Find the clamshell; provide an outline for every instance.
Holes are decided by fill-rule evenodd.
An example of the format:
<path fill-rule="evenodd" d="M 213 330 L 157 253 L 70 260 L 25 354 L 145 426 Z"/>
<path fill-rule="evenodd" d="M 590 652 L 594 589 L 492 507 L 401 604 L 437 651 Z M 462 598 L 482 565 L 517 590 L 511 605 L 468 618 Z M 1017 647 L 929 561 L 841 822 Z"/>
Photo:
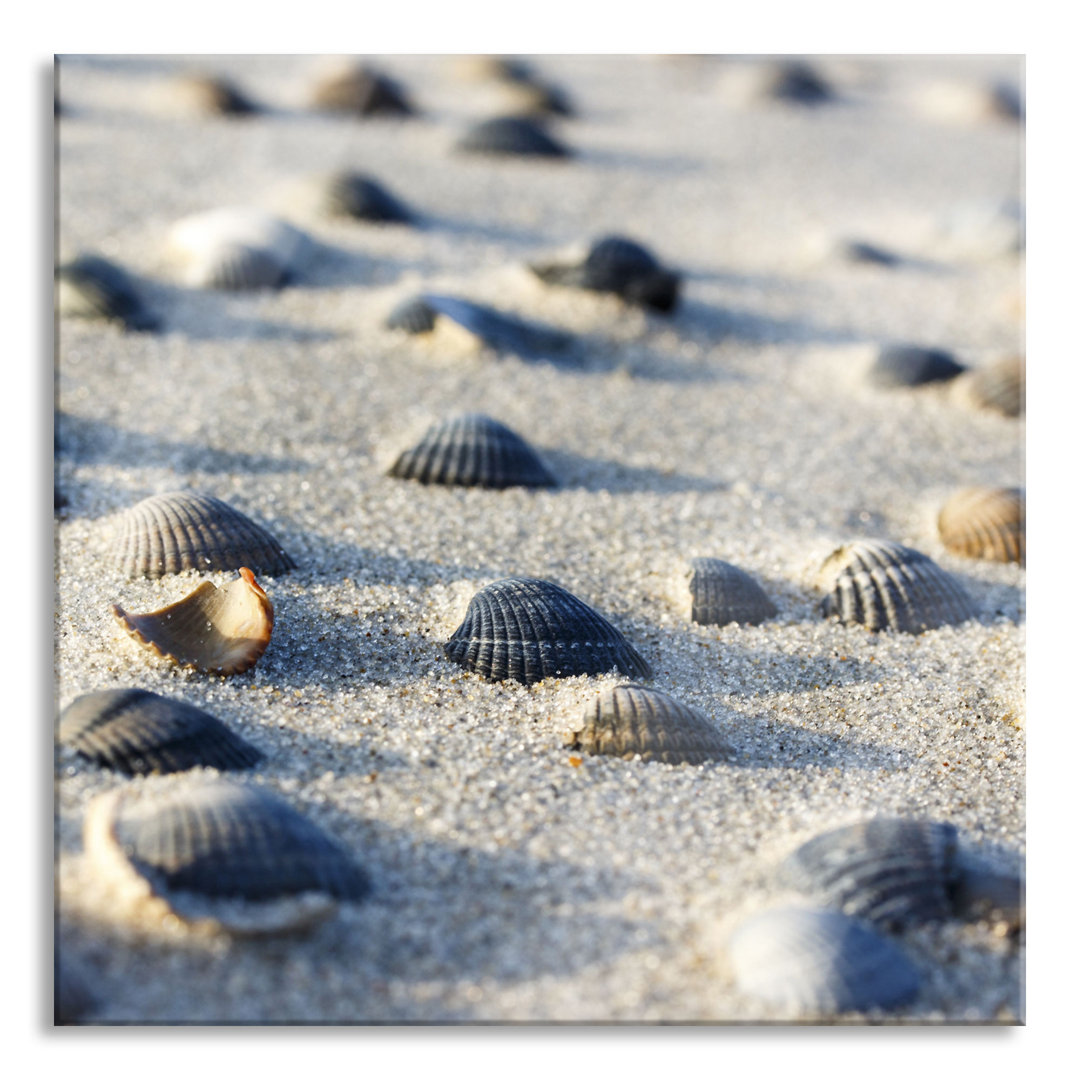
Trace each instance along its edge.
<path fill-rule="evenodd" d="M 987 366 L 970 371 L 955 383 L 955 391 L 958 398 L 964 403 L 978 408 L 996 412 L 1011 418 L 1024 415 L 1026 407 L 1026 357 L 1013 354 Z"/>
<path fill-rule="evenodd" d="M 952 552 L 972 558 L 1025 564 L 1026 548 L 1026 492 L 1020 488 L 970 487 L 957 492 L 943 505 L 938 518 L 938 526 L 942 542 Z"/>
<path fill-rule="evenodd" d="M 861 624 L 872 630 L 887 630 L 916 634 L 942 626 L 961 623 L 978 615 L 976 607 L 961 585 L 927 556 L 917 551 L 889 541 L 868 540 L 854 542 L 834 551 L 823 564 L 818 581 L 829 590 L 821 606 L 825 616 L 837 615 L 847 625 Z"/>
<path fill-rule="evenodd" d="M 225 770 L 250 768 L 264 759 L 263 753 L 234 733 L 216 718 L 191 704 L 137 688 L 125 688 L 100 691 L 82 695 L 69 704 L 59 717 L 58 742 L 73 748 L 84 758 L 96 764 L 130 775 L 178 772 L 201 766 Z"/>
<path fill-rule="evenodd" d="M 726 625 L 730 623 L 757 625 L 775 616 L 777 609 L 758 583 L 749 575 L 734 565 L 715 558 L 695 558 L 690 561 L 689 586 L 691 606 L 690 617 L 693 622 L 706 625 Z"/>
<path fill-rule="evenodd" d="M 582 729 L 572 734 L 567 744 L 569 748 L 592 754 L 607 755 L 629 760 L 639 756 L 644 761 L 657 761 L 669 764 L 700 764 L 710 761 L 734 758 L 736 752 L 704 714 L 677 701 L 666 693 L 636 684 L 626 684 L 615 687 L 599 696 L 585 711 Z"/>
<path fill-rule="evenodd" d="M 414 115 L 416 111 L 403 89 L 396 81 L 363 65 L 350 63 L 321 77 L 313 88 L 309 104 L 316 109 L 367 117 L 374 116 L 405 117 Z"/>
<path fill-rule="evenodd" d="M 274 622 L 273 606 L 249 569 L 242 566 L 238 578 L 219 589 L 207 580 L 181 600 L 157 611 L 141 614 L 129 614 L 119 605 L 112 606 L 114 616 L 127 633 L 146 649 L 181 666 L 207 673 L 226 675 L 243 673 L 255 665 L 269 644 Z"/>
<path fill-rule="evenodd" d="M 911 387 L 954 379 L 966 370 L 945 350 L 904 345 L 893 345 L 881 348 L 867 376 L 871 384 L 882 388 Z"/>
<path fill-rule="evenodd" d="M 221 76 L 198 73 L 179 76 L 171 82 L 169 90 L 177 106 L 192 113 L 208 116 L 250 116 L 262 110 L 232 82 Z"/>
<path fill-rule="evenodd" d="M 148 309 L 131 277 L 119 266 L 101 257 L 93 255 L 81 255 L 57 268 L 55 273 L 56 291 L 56 311 L 62 316 L 98 319 L 117 322 L 127 330 L 152 331 L 160 329 L 159 317 Z"/>
<path fill-rule="evenodd" d="M 432 426 L 416 446 L 403 452 L 389 470 L 389 475 L 428 484 L 458 485 L 500 489 L 517 486 L 546 488 L 557 482 L 529 444 L 509 428 L 488 416 L 474 413 L 451 417 Z"/>
<path fill-rule="evenodd" d="M 245 565 L 260 575 L 276 576 L 295 568 L 296 564 L 269 532 L 225 502 L 207 494 L 189 491 L 176 491 L 149 497 L 129 508 L 118 520 L 115 528 L 114 557 L 119 568 L 128 578 L 147 577 L 154 578 L 187 570 L 236 570 Z"/>
<path fill-rule="evenodd" d="M 332 217 L 343 217 L 378 223 L 413 223 L 415 215 L 375 179 L 356 172 L 342 170 L 311 177 L 302 185 L 306 198 L 317 212 Z"/>
<path fill-rule="evenodd" d="M 584 674 L 602 674 L 615 669 L 630 677 L 651 678 L 649 666 L 616 628 L 581 600 L 551 581 L 525 578 L 506 578 L 482 588 L 471 600 L 463 621 L 443 648 L 448 659 L 492 682 L 510 679 L 528 685 L 549 677 L 564 678 Z"/>
<path fill-rule="evenodd" d="M 555 139 L 534 119 L 520 116 L 501 116 L 484 121 L 469 129 L 457 142 L 456 149 L 461 152 L 501 156 L 536 156 L 552 158 L 565 158 L 570 156 L 570 150 Z"/>

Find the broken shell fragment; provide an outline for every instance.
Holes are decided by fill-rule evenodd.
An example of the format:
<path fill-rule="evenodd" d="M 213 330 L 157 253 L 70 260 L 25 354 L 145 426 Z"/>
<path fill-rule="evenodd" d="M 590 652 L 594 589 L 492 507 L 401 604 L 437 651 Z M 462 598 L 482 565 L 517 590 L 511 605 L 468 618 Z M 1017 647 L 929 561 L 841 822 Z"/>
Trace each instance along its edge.
<path fill-rule="evenodd" d="M 456 149 L 461 152 L 501 156 L 536 156 L 554 158 L 570 157 L 570 151 L 550 135 L 535 119 L 519 116 L 501 116 L 479 123 L 467 131 L 456 143 Z"/>
<path fill-rule="evenodd" d="M 121 789 L 96 797 L 89 806 L 84 825 L 84 845 L 88 858 L 103 880 L 129 905 L 173 914 L 188 923 L 238 934 L 265 934 L 305 928 L 330 916 L 336 909 L 336 902 L 362 900 L 370 891 L 369 877 L 338 842 L 288 804 L 260 788 L 219 779 L 200 779 L 173 785 Z"/>
<path fill-rule="evenodd" d="M 465 414 L 446 419 L 432 426 L 417 445 L 401 454 L 389 471 L 389 475 L 428 484 L 460 485 L 499 489 L 517 486 L 530 487 L 551 487 L 557 482 L 529 444 L 512 430 L 490 417 L 480 414 Z"/>
<path fill-rule="evenodd" d="M 967 369 L 944 350 L 914 346 L 895 345 L 883 347 L 879 352 L 869 372 L 869 380 L 872 385 L 885 388 L 902 387 L 911 387 L 954 379 Z"/>
<path fill-rule="evenodd" d="M 112 605 L 113 615 L 131 637 L 148 650 L 178 664 L 201 672 L 228 675 L 243 673 L 255 665 L 269 644 L 274 622 L 273 606 L 249 569 L 242 566 L 238 578 L 219 589 L 207 580 L 181 600 L 157 611 L 141 614 L 129 614 L 119 605 Z"/>
<path fill-rule="evenodd" d="M 206 494 L 187 491 L 177 491 L 149 497 L 129 508 L 118 520 L 115 531 L 115 560 L 126 577 L 158 577 L 187 570 L 236 570 L 245 565 L 260 575 L 275 576 L 295 568 L 296 564 L 270 533 L 227 503 Z"/>
<path fill-rule="evenodd" d="M 751 576 L 732 564 L 714 558 L 693 558 L 690 563 L 689 588 L 691 603 L 690 617 L 693 622 L 706 625 L 726 625 L 733 622 L 757 625 L 775 616 L 778 611 L 760 586 Z"/>
<path fill-rule="evenodd" d="M 822 565 L 819 580 L 829 591 L 822 604 L 824 616 L 836 615 L 847 625 L 861 624 L 872 630 L 888 630 L 915 634 L 946 625 L 959 624 L 978 615 L 974 603 L 960 584 L 923 553 L 889 541 L 855 541 L 834 551 Z"/>
<path fill-rule="evenodd" d="M 1025 564 L 1026 512 L 1026 497 L 1024 489 L 1009 488 L 972 487 L 958 491 L 943 505 L 938 518 L 938 526 L 942 541 L 951 552 L 972 558 Z"/>
<path fill-rule="evenodd" d="M 528 685 L 549 677 L 565 678 L 583 674 L 602 674 L 615 669 L 630 677 L 651 678 L 649 666 L 616 628 L 581 600 L 553 582 L 526 578 L 509 578 L 494 582 L 477 592 L 470 602 L 463 621 L 443 648 L 448 659 L 490 681 L 512 680 Z"/>
<path fill-rule="evenodd" d="M 709 761 L 734 757 L 735 751 L 722 737 L 713 723 L 701 712 L 677 701 L 666 693 L 636 684 L 624 684 L 607 691 L 585 710 L 583 729 L 572 734 L 566 746 L 571 749 L 630 760 L 639 756 L 645 761 L 657 761 L 669 764 L 701 764 Z"/>
<path fill-rule="evenodd" d="M 56 311 L 62 316 L 99 319 L 118 322 L 127 330 L 152 331 L 160 327 L 160 319 L 146 307 L 132 278 L 119 266 L 103 258 L 93 255 L 82 255 L 56 269 Z"/>
<path fill-rule="evenodd" d="M 399 84 L 385 75 L 363 65 L 350 63 L 322 77 L 315 85 L 311 94 L 310 103 L 313 108 L 362 116 L 394 116 L 401 117 L 414 115 L 416 110 Z"/>
<path fill-rule="evenodd" d="M 1015 355 L 1006 357 L 990 365 L 970 371 L 955 383 L 955 393 L 960 401 L 971 406 L 996 412 L 1007 417 L 1016 417 L 1024 415 L 1026 406 L 1026 357 Z"/>
<path fill-rule="evenodd" d="M 129 775 L 178 772 L 201 766 L 224 770 L 249 768 L 264 759 L 262 752 L 241 738 L 214 717 L 190 704 L 140 689 L 126 688 L 101 691 L 82 695 L 67 706 L 59 718 L 58 740 L 94 763 Z"/>

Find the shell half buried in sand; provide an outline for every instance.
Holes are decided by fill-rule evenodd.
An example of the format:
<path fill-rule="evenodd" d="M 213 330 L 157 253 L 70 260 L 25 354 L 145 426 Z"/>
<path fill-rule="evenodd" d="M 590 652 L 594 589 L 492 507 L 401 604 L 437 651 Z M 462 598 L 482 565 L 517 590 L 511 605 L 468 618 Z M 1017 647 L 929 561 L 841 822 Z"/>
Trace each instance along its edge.
<path fill-rule="evenodd" d="M 778 610 L 761 587 L 751 576 L 732 564 L 713 558 L 695 558 L 690 561 L 689 586 L 692 622 L 706 625 L 726 625 L 730 623 L 757 625 L 775 616 Z"/>
<path fill-rule="evenodd" d="M 585 710 L 583 729 L 571 735 L 566 745 L 571 749 L 630 760 L 639 756 L 644 761 L 656 761 L 668 764 L 695 764 L 733 758 L 736 752 L 722 737 L 713 723 L 702 713 L 677 701 L 666 693 L 636 684 L 624 684 L 607 691 Z"/>
<path fill-rule="evenodd" d="M 208 581 L 202 583 L 190 594 L 179 601 L 159 610 L 142 614 L 129 614 L 119 605 L 112 605 L 113 614 L 122 627 L 144 648 L 181 666 L 207 673 L 226 675 L 243 673 L 254 666 L 268 646 L 274 623 L 273 606 L 249 568 L 241 567 L 237 579 L 220 588 Z"/>
<path fill-rule="evenodd" d="M 361 900 L 371 891 L 368 876 L 337 841 L 282 800 L 255 786 L 202 777 L 173 785 L 168 781 L 112 791 L 93 799 L 86 814 L 83 835 L 85 851 L 102 883 L 125 908 L 160 918 L 170 913 L 199 929 L 222 930 L 241 935 L 263 935 L 307 928 L 334 914 L 338 900 Z"/>
<path fill-rule="evenodd" d="M 126 271 L 116 264 L 99 256 L 84 254 L 58 267 L 55 272 L 57 312 L 62 316 L 97 319 L 118 323 L 127 330 L 142 331 L 154 331 L 160 328 L 160 319 L 147 308 L 134 281 Z"/>
<path fill-rule="evenodd" d="M 551 136 L 537 120 L 521 116 L 501 116 L 486 120 L 470 128 L 457 142 L 455 150 L 466 153 L 510 157 L 542 157 L 559 159 L 569 157 L 571 153 L 564 145 Z"/>
<path fill-rule="evenodd" d="M 1006 357 L 985 367 L 974 369 L 955 381 L 954 392 L 957 400 L 964 404 L 998 413 L 1006 417 L 1015 418 L 1025 414 L 1026 404 L 1026 357 L 1015 355 Z"/>
<path fill-rule="evenodd" d="M 957 580 L 922 553 L 889 541 L 870 540 L 854 542 L 836 550 L 824 561 L 818 582 L 829 590 L 821 606 L 824 616 L 836 615 L 847 625 L 863 625 L 872 630 L 887 630 L 917 634 L 946 625 L 955 625 L 975 617 L 978 613 L 973 601 Z"/>
<path fill-rule="evenodd" d="M 1026 516 L 1026 497 L 1024 489 L 1011 488 L 970 487 L 956 492 L 943 506 L 937 519 L 942 542 L 951 551 L 971 558 L 1025 564 Z"/>
<path fill-rule="evenodd" d="M 374 116 L 404 117 L 414 115 L 416 110 L 403 89 L 397 82 L 384 74 L 361 64 L 347 61 L 323 73 L 312 87 L 308 104 L 314 109 L 365 117 Z"/>

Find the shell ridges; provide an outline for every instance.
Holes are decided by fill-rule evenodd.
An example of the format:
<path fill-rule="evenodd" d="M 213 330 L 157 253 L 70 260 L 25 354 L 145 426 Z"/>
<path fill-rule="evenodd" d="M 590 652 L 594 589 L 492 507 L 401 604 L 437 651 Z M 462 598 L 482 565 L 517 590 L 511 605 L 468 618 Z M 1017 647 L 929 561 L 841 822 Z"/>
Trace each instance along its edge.
<path fill-rule="evenodd" d="M 733 622 L 757 625 L 776 615 L 777 609 L 758 583 L 748 574 L 731 564 L 718 559 L 698 557 L 690 561 L 689 589 L 691 602 L 691 621 L 706 625 L 726 625 Z"/>
<path fill-rule="evenodd" d="M 943 505 L 938 518 L 938 526 L 942 541 L 950 551 L 969 557 L 1004 562 L 1016 562 L 1022 565 L 1026 563 L 1026 492 L 1020 488 L 971 487 L 958 491 Z"/>

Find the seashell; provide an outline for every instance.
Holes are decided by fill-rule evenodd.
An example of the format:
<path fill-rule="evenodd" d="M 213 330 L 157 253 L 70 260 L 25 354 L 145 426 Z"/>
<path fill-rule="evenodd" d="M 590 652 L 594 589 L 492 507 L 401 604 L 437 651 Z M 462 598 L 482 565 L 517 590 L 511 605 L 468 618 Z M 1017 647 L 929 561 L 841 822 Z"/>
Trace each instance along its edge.
<path fill-rule="evenodd" d="M 273 933 L 312 925 L 334 913 L 337 900 L 361 900 L 371 891 L 368 876 L 337 841 L 282 800 L 259 788 L 217 778 L 198 780 L 174 787 L 124 788 L 96 797 L 89 806 L 84 825 L 84 850 L 97 871 L 128 902 L 168 911 L 186 922 L 243 934 Z"/>
<path fill-rule="evenodd" d="M 237 570 L 243 565 L 262 575 L 275 576 L 295 568 L 296 564 L 271 534 L 239 511 L 219 499 L 199 492 L 177 491 L 149 497 L 129 508 L 118 520 L 115 533 L 115 561 L 127 578 L 146 577 L 154 578 L 187 570 Z"/>
<path fill-rule="evenodd" d="M 133 280 L 121 267 L 99 256 L 82 255 L 56 269 L 56 311 L 62 316 L 105 319 L 120 322 L 127 330 L 152 331 L 159 328 L 161 322 L 156 315 L 148 310 Z"/>
<path fill-rule="evenodd" d="M 175 102 L 186 110 L 203 115 L 238 116 L 249 116 L 262 110 L 245 95 L 229 80 L 223 77 L 204 74 L 190 74 L 174 79 L 169 89 Z"/>
<path fill-rule="evenodd" d="M 992 121 L 1023 122 L 1025 113 L 1024 106 L 1018 87 L 1006 82 L 977 83 L 957 80 L 941 80 L 926 84 L 917 91 L 913 99 L 916 106 L 924 115 L 932 119 L 948 123 L 968 124 Z"/>
<path fill-rule="evenodd" d="M 942 626 L 961 623 L 976 616 L 977 610 L 970 597 L 958 582 L 923 553 L 889 541 L 868 540 L 854 542 L 836 550 L 825 560 L 820 573 L 820 581 L 833 580 L 821 609 L 826 616 L 836 615 L 847 625 L 861 624 L 875 631 L 884 629 L 915 634 Z"/>
<path fill-rule="evenodd" d="M 1013 920 L 1022 920 L 1022 884 L 1016 876 L 995 873 L 988 867 L 961 856 L 956 827 L 946 823 L 904 818 L 878 818 L 830 830 L 804 843 L 782 862 L 778 876 L 781 884 L 831 908 L 889 929 L 911 923 L 942 921 L 957 915 L 992 908 Z"/>
<path fill-rule="evenodd" d="M 566 745 L 572 749 L 600 755 L 607 755 L 629 760 L 639 755 L 643 761 L 657 761 L 669 764 L 701 764 L 713 760 L 734 757 L 735 752 L 704 714 L 677 701 L 665 693 L 636 684 L 624 684 L 607 691 L 585 710 L 584 727 L 573 734 Z"/>
<path fill-rule="evenodd" d="M 190 704 L 140 689 L 127 688 L 100 691 L 82 695 L 66 707 L 59 719 L 58 740 L 94 763 L 130 775 L 177 772 L 201 766 L 224 770 L 249 768 L 264 759 L 262 752 L 241 738 L 214 717 Z"/>
<path fill-rule="evenodd" d="M 574 341 L 570 334 L 550 327 L 525 321 L 490 308 L 455 297 L 431 294 L 422 294 L 399 303 L 388 316 L 386 326 L 391 329 L 400 329 L 412 334 L 426 333 L 434 329 L 438 316 L 446 317 L 496 351 L 513 353 L 523 357 L 542 356 L 565 349 Z"/>
<path fill-rule="evenodd" d="M 501 116 L 481 122 L 470 129 L 456 142 L 456 150 L 464 152 L 493 155 L 536 156 L 559 158 L 570 157 L 570 151 L 545 131 L 535 119 L 518 116 Z"/>
<path fill-rule="evenodd" d="M 91 985 L 92 978 L 87 969 L 62 953 L 58 944 L 54 949 L 54 980 L 53 993 L 55 1025 L 64 1025 L 79 1021 L 99 1006 L 100 1002 Z"/>
<path fill-rule="evenodd" d="M 833 1014 L 874 1009 L 890 1009 L 910 1002 L 920 993 L 918 972 L 903 952 L 868 925 L 838 912 L 786 906 L 764 911 L 743 922 L 729 938 L 728 954 L 739 991 L 794 1013 Z"/>
<path fill-rule="evenodd" d="M 693 558 L 690 563 L 689 588 L 691 600 L 691 621 L 707 625 L 726 625 L 733 622 L 757 625 L 775 616 L 778 611 L 757 582 L 748 574 L 731 564 L 715 558 Z"/>
<path fill-rule="evenodd" d="M 615 669 L 630 677 L 651 678 L 649 666 L 616 628 L 581 600 L 551 581 L 523 578 L 509 578 L 494 582 L 477 592 L 469 603 L 465 618 L 443 648 L 448 659 L 490 681 L 512 680 L 528 685 L 549 677 L 564 678 L 584 674 L 602 674 Z"/>
<path fill-rule="evenodd" d="M 557 482 L 529 444 L 512 430 L 490 417 L 480 414 L 465 414 L 446 419 L 430 427 L 418 444 L 400 455 L 389 471 L 389 475 L 428 484 L 460 485 L 499 489 L 517 486 L 530 487 L 554 486 Z"/>
<path fill-rule="evenodd" d="M 1026 406 L 1026 356 L 1008 356 L 986 367 L 972 370 L 956 381 L 955 391 L 959 400 L 975 407 L 995 411 L 1007 417 L 1017 417 L 1025 414 Z"/>
<path fill-rule="evenodd" d="M 530 265 L 532 272 L 545 282 L 616 294 L 629 302 L 664 312 L 671 312 L 678 303 L 680 279 L 676 273 L 665 269 L 647 249 L 633 241 L 617 236 L 607 236 L 594 242 L 583 261 L 565 262 L 558 261 Z"/>
<path fill-rule="evenodd" d="M 114 616 L 123 628 L 141 645 L 160 656 L 201 672 L 228 675 L 245 672 L 255 665 L 269 644 L 274 622 L 273 606 L 249 569 L 242 566 L 239 578 L 219 589 L 210 581 L 203 582 L 188 596 L 157 611 L 141 614 L 129 614 L 119 605 L 111 606 Z"/>
<path fill-rule="evenodd" d="M 942 541 L 951 552 L 973 558 L 1025 564 L 1026 512 L 1026 493 L 1022 488 L 971 487 L 958 491 L 943 505 L 938 518 L 938 526 Z"/>
<path fill-rule="evenodd" d="M 317 212 L 334 217 L 345 217 L 374 222 L 411 223 L 415 215 L 381 185 L 373 179 L 358 173 L 347 171 L 339 171 L 313 177 L 307 184 Z"/>
<path fill-rule="evenodd" d="M 350 64 L 321 78 L 313 88 L 310 103 L 313 108 L 353 114 L 359 116 L 412 116 L 416 111 L 399 84 L 383 74 L 361 65 Z"/>
<path fill-rule="evenodd" d="M 843 259 L 849 262 L 888 267 L 898 266 L 902 260 L 894 253 L 868 242 L 850 239 L 846 239 L 840 242 L 838 255 Z"/>
<path fill-rule="evenodd" d="M 755 102 L 773 102 L 809 106 L 814 106 L 835 100 L 835 93 L 822 74 L 806 61 L 794 59 L 781 59 L 746 65 L 726 71 L 722 85 L 734 100 L 743 104 Z"/>
<path fill-rule="evenodd" d="M 885 388 L 919 386 L 929 383 L 946 381 L 954 378 L 966 370 L 964 366 L 956 362 L 951 354 L 943 350 L 916 346 L 894 345 L 881 348 L 868 374 L 868 379 L 872 385 Z"/>
<path fill-rule="evenodd" d="M 505 109 L 519 116 L 533 116 L 540 118 L 551 116 L 571 117 L 575 115 L 575 111 L 566 94 L 557 87 L 530 79 L 504 81 L 499 90 L 503 105 Z"/>
<path fill-rule="evenodd" d="M 534 72 L 531 66 L 518 58 L 489 55 L 457 56 L 454 65 L 455 72 L 460 78 L 477 81 L 531 82 L 534 78 Z"/>
<path fill-rule="evenodd" d="M 193 287 L 238 290 L 280 287 L 291 279 L 311 245 L 309 238 L 300 230 L 279 219 L 253 208 L 223 208 L 188 217 L 175 224 L 170 232 L 168 242 L 172 254 L 182 266 L 185 284 Z"/>

